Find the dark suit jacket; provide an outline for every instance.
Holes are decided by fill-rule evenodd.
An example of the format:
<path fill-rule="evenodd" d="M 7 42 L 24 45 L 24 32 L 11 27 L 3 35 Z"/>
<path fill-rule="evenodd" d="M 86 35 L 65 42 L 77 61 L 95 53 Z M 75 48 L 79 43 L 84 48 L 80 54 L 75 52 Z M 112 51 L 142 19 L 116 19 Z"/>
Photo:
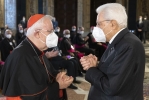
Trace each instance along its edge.
<path fill-rule="evenodd" d="M 88 100 L 143 100 L 143 81 L 144 77 L 145 61 L 145 53 L 144 48 L 141 42 L 140 41 L 134 34 L 130 33 L 128 29 L 127 28 L 123 30 L 115 37 L 115 38 L 103 55 L 98 66 L 97 67 L 93 67 L 89 69 L 88 70 L 85 77 L 86 80 L 91 83 L 91 86 L 88 98 Z"/>
<path fill-rule="evenodd" d="M 143 30 L 144 31 L 149 31 L 149 20 L 144 20 L 143 23 L 143 27 L 144 25 Z"/>

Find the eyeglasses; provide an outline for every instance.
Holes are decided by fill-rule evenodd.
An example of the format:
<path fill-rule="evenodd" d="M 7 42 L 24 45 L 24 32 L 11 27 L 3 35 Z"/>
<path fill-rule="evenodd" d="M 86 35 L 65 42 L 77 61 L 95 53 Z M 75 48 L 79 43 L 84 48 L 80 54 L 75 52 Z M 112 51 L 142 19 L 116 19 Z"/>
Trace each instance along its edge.
<path fill-rule="evenodd" d="M 104 21 L 97 22 L 97 26 L 100 26 L 102 22 L 108 21 L 112 21 L 110 20 L 102 20 Z"/>
<path fill-rule="evenodd" d="M 38 30 L 42 30 L 48 32 L 50 34 L 54 32 L 53 28 L 52 30 L 50 30 L 40 29 Z"/>

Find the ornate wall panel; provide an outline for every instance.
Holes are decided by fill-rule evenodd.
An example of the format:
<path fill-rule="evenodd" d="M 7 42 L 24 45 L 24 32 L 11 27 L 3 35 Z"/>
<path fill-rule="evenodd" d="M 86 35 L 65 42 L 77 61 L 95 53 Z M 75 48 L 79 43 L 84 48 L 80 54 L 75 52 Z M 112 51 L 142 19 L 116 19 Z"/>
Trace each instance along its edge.
<path fill-rule="evenodd" d="M 26 0 L 26 17 L 28 18 L 32 15 L 38 13 L 38 0 Z"/>
<path fill-rule="evenodd" d="M 5 15 L 4 8 L 4 0 L 0 0 L 0 16 L 1 14 L 0 19 L 0 27 L 4 27 L 5 19 L 4 21 L 5 16 L 3 15 Z"/>
<path fill-rule="evenodd" d="M 16 0 L 5 0 L 5 24 L 7 24 L 9 28 L 10 28 L 15 31 L 16 29 Z"/>

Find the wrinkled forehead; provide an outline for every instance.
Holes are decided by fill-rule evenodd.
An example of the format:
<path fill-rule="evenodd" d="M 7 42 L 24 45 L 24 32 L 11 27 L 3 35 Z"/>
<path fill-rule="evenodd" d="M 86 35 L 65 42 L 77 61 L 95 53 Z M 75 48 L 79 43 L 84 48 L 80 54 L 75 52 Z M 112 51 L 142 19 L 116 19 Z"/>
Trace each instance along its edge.
<path fill-rule="evenodd" d="M 43 22 L 44 24 L 43 29 L 45 26 L 45 28 L 50 30 L 53 29 L 53 25 L 51 20 L 47 19 L 46 18 Z"/>
<path fill-rule="evenodd" d="M 103 17 L 103 14 L 101 13 L 97 15 L 96 23 L 97 22 L 99 22 L 105 20 Z"/>

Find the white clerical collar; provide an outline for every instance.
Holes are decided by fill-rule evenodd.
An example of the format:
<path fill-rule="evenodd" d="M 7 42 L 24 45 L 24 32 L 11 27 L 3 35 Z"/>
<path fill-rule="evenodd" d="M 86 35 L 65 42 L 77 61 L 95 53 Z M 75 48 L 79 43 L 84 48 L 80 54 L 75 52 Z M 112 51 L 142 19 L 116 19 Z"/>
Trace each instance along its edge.
<path fill-rule="evenodd" d="M 114 39 L 124 28 L 123 28 L 117 32 L 111 39 L 109 42 L 111 44 Z"/>

